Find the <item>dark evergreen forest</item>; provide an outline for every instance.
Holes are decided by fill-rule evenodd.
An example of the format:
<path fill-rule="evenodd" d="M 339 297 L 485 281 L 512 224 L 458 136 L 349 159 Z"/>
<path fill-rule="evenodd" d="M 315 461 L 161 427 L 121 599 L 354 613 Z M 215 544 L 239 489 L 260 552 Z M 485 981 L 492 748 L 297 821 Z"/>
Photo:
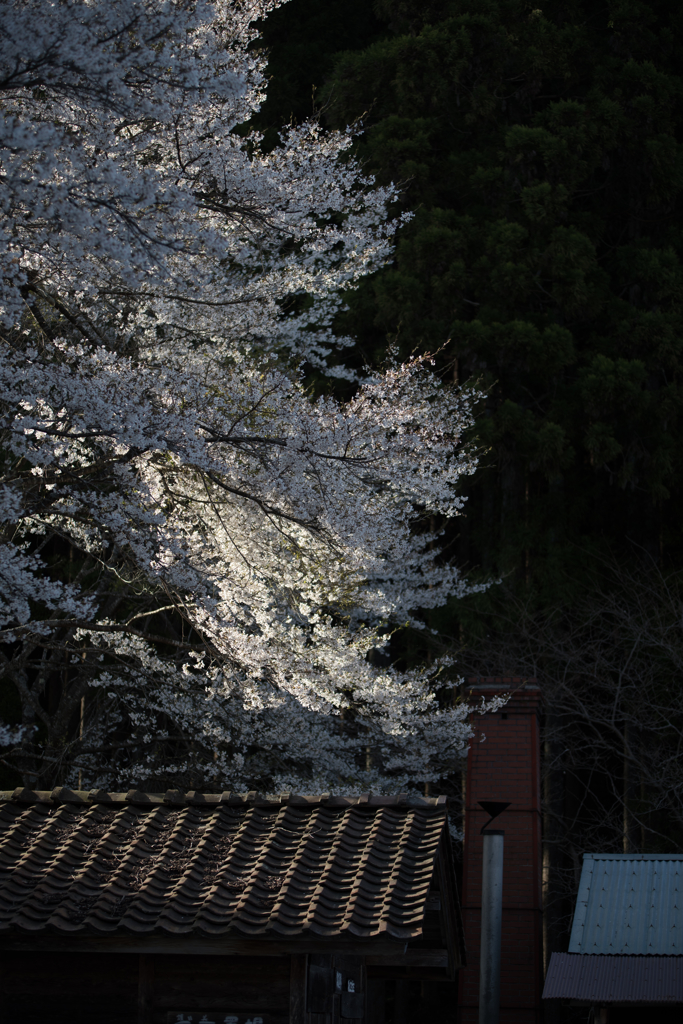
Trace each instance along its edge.
<path fill-rule="evenodd" d="M 256 124 L 275 146 L 278 125 L 317 114 L 332 129 L 363 120 L 356 151 L 379 181 L 401 183 L 400 208 L 415 215 L 399 232 L 394 263 L 363 283 L 336 326 L 356 337 L 359 364 L 381 364 L 390 345 L 402 353 L 435 351 L 440 372 L 455 383 L 476 383 L 484 392 L 476 428 L 481 467 L 469 483 L 467 513 L 450 539 L 449 555 L 474 578 L 501 579 L 484 595 L 454 604 L 428 621 L 440 634 L 428 647 L 419 636 L 397 638 L 395 656 L 410 659 L 455 649 L 464 673 L 536 675 L 545 692 L 544 760 L 547 951 L 562 948 L 583 850 L 677 850 L 683 840 L 683 775 L 679 754 L 683 731 L 683 553 L 680 509 L 683 496 L 683 299 L 681 191 L 683 187 L 683 83 L 680 72 L 683 9 L 669 0 L 548 0 L 541 8 L 521 0 L 345 0 L 292 0 L 264 24 L 264 44 L 270 51 L 271 88 Z"/>

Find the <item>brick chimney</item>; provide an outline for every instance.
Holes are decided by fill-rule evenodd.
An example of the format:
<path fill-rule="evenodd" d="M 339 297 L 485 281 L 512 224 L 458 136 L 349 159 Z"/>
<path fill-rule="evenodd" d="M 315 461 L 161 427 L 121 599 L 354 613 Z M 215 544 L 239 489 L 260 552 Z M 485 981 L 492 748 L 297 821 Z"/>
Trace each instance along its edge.
<path fill-rule="evenodd" d="M 484 677 L 469 680 L 468 690 L 472 701 L 501 694 L 511 697 L 504 708 L 496 713 L 471 717 L 475 733 L 468 756 L 465 801 L 462 901 L 468 967 L 459 972 L 459 1024 L 478 1024 L 481 903 L 482 837 L 479 831 L 489 817 L 478 805 L 479 799 L 511 803 L 491 827 L 505 830 L 505 854 L 503 898 L 500 1024 L 540 1024 L 542 973 L 541 826 L 538 711 L 541 691 L 534 680 L 500 677 Z"/>

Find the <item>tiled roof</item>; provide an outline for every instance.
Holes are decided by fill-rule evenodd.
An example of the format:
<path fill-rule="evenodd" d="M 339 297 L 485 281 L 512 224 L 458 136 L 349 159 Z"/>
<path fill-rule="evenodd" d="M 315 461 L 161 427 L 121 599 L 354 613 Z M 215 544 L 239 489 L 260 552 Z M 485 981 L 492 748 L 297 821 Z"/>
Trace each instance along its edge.
<path fill-rule="evenodd" d="M 367 797 L 305 797 L 286 795 L 270 801 L 252 794 L 140 794 L 74 793 L 63 788 L 50 793 L 23 791 L 0 793 L 0 932 L 83 934 L 189 934 L 213 936 L 278 937 L 303 935 L 414 938 L 420 935 L 439 844 L 448 841 L 445 798 Z"/>
<path fill-rule="evenodd" d="M 569 953 L 646 955 L 683 955 L 683 854 L 585 854 L 569 946 Z"/>
<path fill-rule="evenodd" d="M 595 1003 L 683 1003 L 683 956 L 654 956 L 592 955 L 565 953 L 552 953 L 543 993 L 543 999 L 569 999 Z"/>

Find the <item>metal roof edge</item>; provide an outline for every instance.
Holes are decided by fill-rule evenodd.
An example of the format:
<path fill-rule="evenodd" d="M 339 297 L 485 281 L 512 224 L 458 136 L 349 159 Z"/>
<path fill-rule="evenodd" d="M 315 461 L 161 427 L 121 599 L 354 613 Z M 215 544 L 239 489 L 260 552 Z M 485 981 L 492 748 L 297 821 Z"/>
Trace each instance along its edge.
<path fill-rule="evenodd" d="M 584 854 L 583 863 L 569 943 L 568 952 L 575 953 L 580 953 L 584 927 L 586 919 L 590 889 L 592 879 L 594 858 L 593 854 Z"/>
<path fill-rule="evenodd" d="M 566 953 L 552 953 L 551 956 L 580 957 L 586 960 L 591 959 L 633 960 L 635 961 L 661 959 L 677 959 L 683 961 L 683 953 L 641 953 L 637 954 L 631 953 L 574 953 L 570 951 Z"/>
<path fill-rule="evenodd" d="M 614 860 L 631 861 L 654 860 L 683 860 L 683 853 L 624 853 L 620 854 L 606 853 L 583 853 L 584 861 L 587 857 L 596 860 Z"/>

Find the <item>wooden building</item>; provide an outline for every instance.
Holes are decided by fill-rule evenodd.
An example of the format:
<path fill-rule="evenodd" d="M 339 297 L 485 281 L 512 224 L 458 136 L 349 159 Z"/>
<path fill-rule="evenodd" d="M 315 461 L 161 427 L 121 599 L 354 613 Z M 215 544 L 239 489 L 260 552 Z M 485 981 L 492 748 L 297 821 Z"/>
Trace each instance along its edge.
<path fill-rule="evenodd" d="M 444 798 L 284 796 L 274 800 L 239 794 L 74 792 L 63 788 L 50 793 L 24 790 L 0 794 L 0 1019 L 3 1024 L 315 1024 L 414 1024 L 428 1020 L 455 1021 L 458 970 L 465 958 Z"/>
<path fill-rule="evenodd" d="M 575 1018 L 600 1024 L 640 1024 L 651 1020 L 661 1024 L 679 1024 L 683 1019 L 683 854 L 585 854 L 569 944 L 568 953 L 552 953 L 543 994 L 546 1003 L 564 1003 L 574 1007 Z"/>

